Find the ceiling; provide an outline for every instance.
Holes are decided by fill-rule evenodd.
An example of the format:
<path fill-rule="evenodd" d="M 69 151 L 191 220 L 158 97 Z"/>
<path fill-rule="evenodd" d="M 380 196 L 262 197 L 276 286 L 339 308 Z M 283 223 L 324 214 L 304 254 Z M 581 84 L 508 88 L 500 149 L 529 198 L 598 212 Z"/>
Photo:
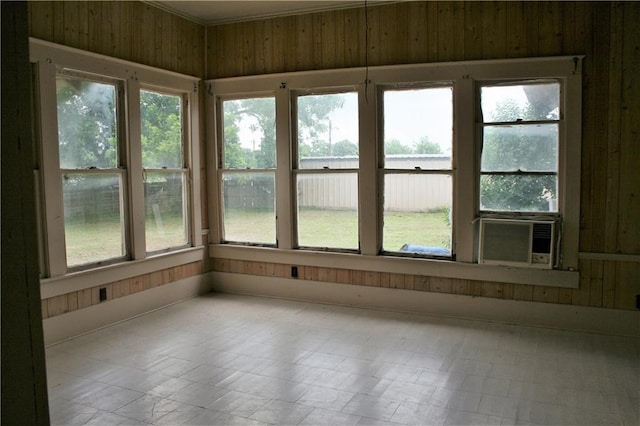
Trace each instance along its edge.
<path fill-rule="evenodd" d="M 356 1 L 331 0 L 319 1 L 306 1 L 296 0 L 274 1 L 265 0 L 259 1 L 242 1 L 203 0 L 199 1 L 147 1 L 153 5 L 204 25 L 210 25 L 251 20 L 277 16 L 290 15 L 334 9 L 339 9 L 362 6 L 366 4 L 364 0 Z"/>

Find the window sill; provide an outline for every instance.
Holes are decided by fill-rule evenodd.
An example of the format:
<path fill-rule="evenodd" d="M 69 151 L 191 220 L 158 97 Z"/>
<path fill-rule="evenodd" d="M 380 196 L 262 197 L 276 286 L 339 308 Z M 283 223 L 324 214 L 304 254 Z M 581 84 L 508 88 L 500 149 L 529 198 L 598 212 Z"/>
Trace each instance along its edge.
<path fill-rule="evenodd" d="M 123 262 L 67 274 L 50 278 L 41 279 L 41 298 L 45 299 L 77 291 L 134 277 L 185 264 L 203 260 L 205 247 L 194 247 L 156 255 L 143 259 Z"/>
<path fill-rule="evenodd" d="M 396 273 L 420 275 L 471 280 L 533 285 L 566 288 L 578 288 L 579 282 L 579 271 L 537 269 L 492 265 L 483 265 L 444 260 L 407 258 L 390 256 L 368 256 L 357 254 L 295 250 L 285 250 L 273 248 L 210 244 L 209 249 L 209 257 L 263 262 L 284 263 L 297 265 Z"/>

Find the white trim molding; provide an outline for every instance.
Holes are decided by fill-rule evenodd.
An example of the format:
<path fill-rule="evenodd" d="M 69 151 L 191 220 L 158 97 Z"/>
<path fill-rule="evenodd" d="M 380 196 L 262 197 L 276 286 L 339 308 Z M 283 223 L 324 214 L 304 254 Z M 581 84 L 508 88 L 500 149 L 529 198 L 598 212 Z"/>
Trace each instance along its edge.
<path fill-rule="evenodd" d="M 120 322 L 125 321 L 150 312 L 209 292 L 211 288 L 211 278 L 207 273 L 178 281 L 144 291 L 91 306 L 86 308 L 49 318 L 43 321 L 45 345 L 49 346 Z"/>
<path fill-rule="evenodd" d="M 219 272 L 212 272 L 212 289 L 217 292 L 271 297 L 320 303 L 359 307 L 455 318 L 569 330 L 626 336 L 640 337 L 640 315 L 634 311 L 498 299 L 438 293 L 352 285 L 269 277 L 259 277 Z"/>

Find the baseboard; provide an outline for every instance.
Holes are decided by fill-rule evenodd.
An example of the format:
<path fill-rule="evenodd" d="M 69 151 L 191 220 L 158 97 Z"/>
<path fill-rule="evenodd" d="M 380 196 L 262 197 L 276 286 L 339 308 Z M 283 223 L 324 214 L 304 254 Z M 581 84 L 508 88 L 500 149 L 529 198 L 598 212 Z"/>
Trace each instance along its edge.
<path fill-rule="evenodd" d="M 50 318 L 44 320 L 43 325 L 45 344 L 47 346 L 132 318 L 169 305 L 207 293 L 211 291 L 211 274 L 203 274 L 167 284 L 137 293 Z"/>
<path fill-rule="evenodd" d="M 267 277 L 218 272 L 211 272 L 213 291 L 228 293 L 255 295 L 342 305 L 478 320 L 551 328 L 636 337 L 640 337 L 640 312 L 633 311 L 522 301 L 508 300 L 418 291 L 351 285 L 272 277 Z"/>

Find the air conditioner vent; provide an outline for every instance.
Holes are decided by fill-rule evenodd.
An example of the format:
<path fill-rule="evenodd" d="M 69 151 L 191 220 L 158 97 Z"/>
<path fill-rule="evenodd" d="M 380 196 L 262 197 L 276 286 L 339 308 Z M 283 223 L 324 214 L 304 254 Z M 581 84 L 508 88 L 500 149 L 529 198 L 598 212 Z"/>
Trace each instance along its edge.
<path fill-rule="evenodd" d="M 480 232 L 478 256 L 478 262 L 484 264 L 531 267 L 536 268 L 553 268 L 553 259 L 554 239 L 555 235 L 554 228 L 555 223 L 551 221 L 538 221 L 522 219 L 496 219 L 482 218 L 480 222 Z"/>

